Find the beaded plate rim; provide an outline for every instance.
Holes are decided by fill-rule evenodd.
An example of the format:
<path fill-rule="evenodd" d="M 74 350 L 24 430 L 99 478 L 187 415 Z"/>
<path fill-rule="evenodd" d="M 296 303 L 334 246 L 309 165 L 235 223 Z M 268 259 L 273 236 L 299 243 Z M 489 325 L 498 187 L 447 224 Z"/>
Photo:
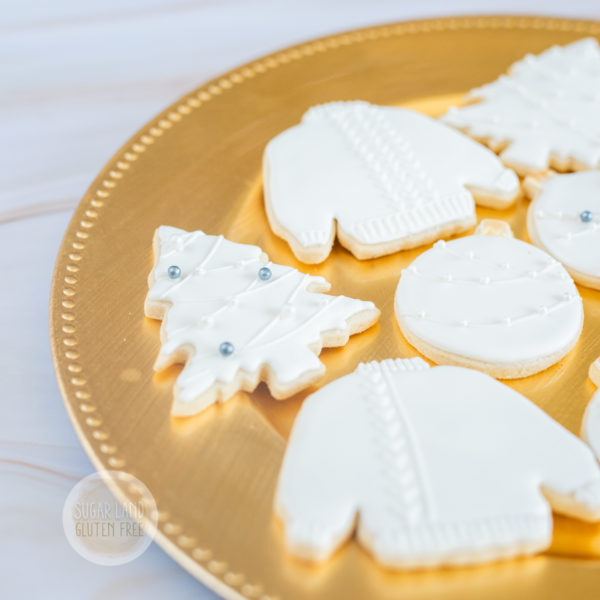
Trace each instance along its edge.
<path fill-rule="evenodd" d="M 78 361 L 76 314 L 77 274 L 86 255 L 85 251 L 95 227 L 101 220 L 103 206 L 110 200 L 111 192 L 127 174 L 131 164 L 144 152 L 151 152 L 153 143 L 159 143 L 161 136 L 184 120 L 186 115 L 248 80 L 302 58 L 334 50 L 345 46 L 401 36 L 446 31 L 482 29 L 509 29 L 558 31 L 600 36 L 600 22 L 573 19 L 535 16 L 491 16 L 448 17 L 408 21 L 371 27 L 335 34 L 295 45 L 250 62 L 213 79 L 183 96 L 143 127 L 117 151 L 88 189 L 76 209 L 64 235 L 54 268 L 50 298 L 50 340 L 53 362 L 61 394 L 70 419 L 87 454 L 97 470 L 120 470 L 127 466 L 117 447 L 109 442 L 109 432 L 102 428 L 102 418 L 88 389 L 84 368 Z M 155 540 L 167 554 L 208 587 L 229 600 L 244 598 L 266 600 L 278 600 L 280 595 L 266 592 L 261 584 L 249 582 L 245 574 L 231 571 L 227 562 L 213 556 L 211 550 L 198 545 L 193 537 L 185 535 L 182 528 L 164 506 L 159 506 L 159 520 Z M 122 504 L 136 494 L 135 486 L 129 487 L 126 494 L 122 487 L 111 485 L 111 489 Z"/>

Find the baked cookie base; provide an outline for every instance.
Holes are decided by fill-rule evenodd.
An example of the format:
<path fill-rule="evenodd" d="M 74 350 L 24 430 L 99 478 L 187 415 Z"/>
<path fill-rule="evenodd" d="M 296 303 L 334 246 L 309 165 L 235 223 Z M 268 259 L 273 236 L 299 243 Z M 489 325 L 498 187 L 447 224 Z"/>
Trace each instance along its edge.
<path fill-rule="evenodd" d="M 451 353 L 428 343 L 415 336 L 403 321 L 401 317 L 396 313 L 396 318 L 402 333 L 409 343 L 422 354 L 437 364 L 462 366 L 478 370 L 499 379 L 515 379 L 527 377 L 545 370 L 566 356 L 575 345 L 579 339 L 583 325 L 582 319 L 577 334 L 569 344 L 554 353 L 541 357 L 529 362 L 507 363 L 502 364 L 483 361 L 473 358 Z"/>

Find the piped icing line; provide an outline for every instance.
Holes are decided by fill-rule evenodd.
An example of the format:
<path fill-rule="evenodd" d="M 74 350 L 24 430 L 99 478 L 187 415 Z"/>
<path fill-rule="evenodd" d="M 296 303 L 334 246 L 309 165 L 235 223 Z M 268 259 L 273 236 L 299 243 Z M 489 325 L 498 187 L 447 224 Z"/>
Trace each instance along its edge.
<path fill-rule="evenodd" d="M 175 384 L 173 412 L 180 415 L 194 414 L 214 402 L 225 400 L 239 390 L 252 390 L 263 379 L 277 398 L 286 397 L 311 384 L 325 370 L 317 355 L 323 346 L 344 345 L 351 335 L 367 328 L 377 319 L 379 312 L 372 303 L 320 293 L 330 287 L 322 277 L 304 274 L 294 269 L 269 262 L 258 247 L 227 241 L 223 236 L 213 236 L 161 226 L 155 234 L 155 264 L 149 278 L 149 289 L 145 306 L 147 316 L 162 319 L 161 332 L 162 343 L 155 367 L 161 369 L 175 362 L 186 362 Z"/>
<path fill-rule="evenodd" d="M 375 243 L 382 239 L 390 239 L 410 234 L 417 231 L 424 230 L 431 226 L 431 217 L 447 222 L 459 221 L 474 203 L 470 192 L 465 191 L 451 196 L 439 197 L 413 207 L 407 207 L 401 212 L 389 214 L 355 223 L 352 227 L 352 233 L 357 237 L 371 243 Z"/>
<path fill-rule="evenodd" d="M 540 210 L 535 210 L 535 216 L 538 221 L 544 219 L 564 221 L 580 225 L 581 221 L 581 217 L 580 213 L 574 214 L 575 213 L 566 214 L 561 211 L 551 212 Z M 568 240 L 596 233 L 600 233 L 600 217 L 593 216 L 591 221 L 585 222 L 583 228 L 575 232 L 570 231 L 560 236 L 559 239 Z"/>
<path fill-rule="evenodd" d="M 521 282 L 529 280 L 540 279 L 540 281 L 555 279 L 559 279 L 564 280 L 568 277 L 561 268 L 559 271 L 554 268 L 561 265 L 557 261 L 538 270 L 533 270 L 508 278 L 498 279 L 493 282 L 496 284 L 509 284 Z M 416 266 L 412 265 L 402 271 L 403 276 L 414 276 L 433 281 L 456 284 L 477 285 L 489 285 L 492 281 L 490 277 L 486 276 L 474 278 L 466 278 L 456 277 L 449 273 L 445 275 L 433 275 L 422 272 Z M 558 271 L 555 277 L 546 278 L 542 277 L 549 274 L 553 269 Z M 513 269 L 498 267 L 498 270 L 503 270 L 511 273 Z"/>
<path fill-rule="evenodd" d="M 540 209 L 535 211 L 536 216 L 539 218 L 544 218 L 577 222 L 577 223 L 581 222 L 581 213 L 566 213 L 562 211 L 554 211 L 556 212 L 545 211 Z M 591 224 L 592 228 L 594 224 L 600 224 L 600 216 L 593 216 L 591 221 L 586 222 L 586 224 Z"/>
<path fill-rule="evenodd" d="M 516 283 L 531 279 L 542 279 L 553 270 L 558 271 L 555 278 L 563 280 L 569 279 L 568 275 L 561 266 L 559 262 L 546 255 L 542 264 L 542 268 L 533 269 L 526 271 L 520 271 L 514 268 L 511 263 L 505 261 L 499 262 L 483 259 L 473 251 L 463 253 L 455 251 L 443 239 L 435 243 L 430 251 L 439 251 L 459 261 L 474 261 L 487 268 L 507 273 L 512 273 L 515 277 L 494 279 L 493 284 Z M 492 283 L 491 277 L 487 276 L 473 278 L 455 277 L 450 272 L 444 275 L 435 275 L 423 272 L 413 263 L 401 272 L 403 276 L 409 275 L 421 277 L 433 281 L 457 284 L 468 284 L 487 285 Z"/>
<path fill-rule="evenodd" d="M 446 326 L 453 325 L 459 327 L 488 327 L 502 325 L 509 327 L 534 318 L 542 318 L 569 305 L 573 302 L 583 303 L 580 297 L 575 293 L 569 294 L 564 298 L 551 305 L 543 305 L 536 309 L 521 315 L 486 321 L 474 321 L 467 319 L 460 319 L 455 322 L 446 321 L 429 317 L 424 311 L 412 314 L 399 312 L 398 316 L 405 318 L 420 320 L 426 320 L 430 323 Z"/>
<path fill-rule="evenodd" d="M 414 473 L 417 493 L 421 500 L 423 516 L 427 519 L 434 521 L 437 519 L 436 508 L 433 498 L 434 496 L 429 478 L 425 476 L 427 468 L 418 440 L 418 436 L 405 405 L 402 401 L 402 395 L 398 388 L 396 379 L 393 375 L 394 371 L 388 368 L 390 364 L 383 360 L 380 364 L 381 373 L 390 397 L 393 399 L 393 404 L 396 410 L 396 423 L 402 427 L 409 451 L 409 462 L 415 466 Z M 401 479 L 401 483 L 405 483 L 406 479 Z M 406 515 L 410 520 L 412 515 Z"/>
<path fill-rule="evenodd" d="M 293 275 L 294 271 L 290 271 L 277 278 L 274 279 L 268 283 L 261 284 L 258 280 L 253 279 L 246 288 L 235 295 L 231 296 L 212 296 L 207 298 L 178 301 L 179 305 L 194 304 L 213 303 L 217 301 L 222 302 L 221 306 L 211 313 L 204 314 L 202 318 L 205 319 L 204 325 L 209 325 L 211 320 L 228 309 L 239 306 L 240 299 L 253 292 L 262 291 L 267 285 L 274 286 Z M 171 331 L 171 336 L 177 335 L 186 329 L 186 327 Z M 306 279 L 302 279 L 297 289 L 308 283 Z M 209 270 L 212 273 L 224 270 L 218 268 Z"/>
<path fill-rule="evenodd" d="M 206 235 L 203 231 L 195 231 L 190 233 L 190 236 L 184 240 L 179 237 L 170 245 L 174 246 L 170 249 L 166 249 L 163 255 L 165 258 L 170 256 L 178 252 L 181 252 L 185 250 L 187 246 L 193 244 L 197 238 L 202 237 Z"/>
<path fill-rule="evenodd" d="M 584 128 L 580 126 L 574 118 L 570 117 L 565 118 L 561 113 L 552 109 L 548 100 L 542 96 L 531 93 L 523 86 L 516 83 L 506 76 L 501 76 L 498 80 L 499 84 L 508 88 L 516 93 L 532 105 L 537 110 L 541 110 L 559 125 L 577 133 L 582 137 L 596 143 L 600 143 L 600 136 L 590 132 Z"/>
<path fill-rule="evenodd" d="M 337 102 L 318 106 L 309 110 L 304 119 L 309 122 L 313 119 L 316 112 L 320 112 L 319 119 L 324 117 L 332 123 L 356 156 L 375 184 L 382 192 L 391 209 L 396 210 L 415 210 L 419 205 L 431 200 L 438 200 L 440 195 L 431 177 L 426 174 L 410 143 L 392 123 L 379 111 L 339 111 Z M 412 202 L 406 202 L 407 196 Z"/>
<path fill-rule="evenodd" d="M 338 296 L 340 297 L 333 298 L 324 302 L 321 309 L 311 317 L 304 322 L 298 325 L 295 329 L 290 331 L 280 338 L 282 340 L 286 339 L 294 335 L 304 327 L 314 321 L 319 317 L 327 310 L 333 307 L 335 304 L 340 302 L 343 296 Z M 274 340 L 263 344 L 257 347 L 263 348 L 269 345 L 276 343 Z M 249 344 L 248 348 L 252 349 L 257 348 L 253 344 Z M 337 324 L 337 328 L 341 329 L 339 321 Z M 318 340 L 316 338 L 309 343 L 313 343 Z"/>
<path fill-rule="evenodd" d="M 376 363 L 358 365 L 357 373 L 362 376 L 360 382 L 362 402 L 369 419 L 372 443 L 379 449 L 377 467 L 382 479 L 386 481 L 386 496 L 383 508 L 392 519 L 405 518 L 413 522 L 424 521 L 426 517 L 432 518 L 433 510 L 422 472 L 419 468 L 418 455 L 414 438 L 410 429 L 409 422 L 402 410 L 401 403 L 394 395 L 389 379 L 383 376 L 383 369 Z"/>

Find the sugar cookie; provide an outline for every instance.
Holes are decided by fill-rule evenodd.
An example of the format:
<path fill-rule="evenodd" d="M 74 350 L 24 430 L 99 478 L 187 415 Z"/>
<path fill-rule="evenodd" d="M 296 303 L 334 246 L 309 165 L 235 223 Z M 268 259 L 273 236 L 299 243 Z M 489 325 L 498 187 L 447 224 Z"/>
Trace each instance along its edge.
<path fill-rule="evenodd" d="M 500 208 L 510 206 L 520 192 L 519 181 L 513 172 L 503 167 L 493 152 L 437 121 L 411 110 L 377 106 L 358 101 L 328 103 L 311 108 L 304 116 L 301 123 L 276 136 L 265 148 L 263 167 L 265 203 L 268 219 L 273 231 L 288 242 L 297 258 L 308 263 L 322 262 L 329 255 L 337 232 L 340 243 L 361 259 L 371 258 L 418 246 L 469 228 L 475 223 L 473 195 L 478 204 Z"/>
<path fill-rule="evenodd" d="M 599 461 L 600 459 L 600 390 L 597 390 L 588 405 L 585 412 L 582 425 L 582 436 L 589 444 Z M 590 367 L 589 372 L 589 377 L 596 386 L 600 388 L 600 359 L 598 357 Z"/>
<path fill-rule="evenodd" d="M 495 81 L 469 91 L 467 100 L 480 102 L 459 108 L 453 107 L 441 118 L 444 122 L 466 132 L 501 153 L 503 162 L 521 174 L 538 172 L 551 166 L 559 170 L 582 170 L 600 167 L 600 111 L 598 105 L 600 98 L 600 50 L 595 38 L 586 38 L 562 47 L 554 46 L 537 56 L 529 55 L 512 65 L 508 75 L 503 75 Z"/>
<path fill-rule="evenodd" d="M 589 171 L 580 173 L 553 176 L 541 182 L 539 190 L 529 208 L 527 220 L 528 233 L 532 243 L 543 249 L 563 264 L 566 269 L 577 283 L 591 288 L 600 289 L 600 171 Z"/>
<path fill-rule="evenodd" d="M 285 542 L 292 554 L 307 560 L 323 561 L 356 531 L 357 541 L 387 568 L 404 569 L 475 564 L 543 551 L 552 540 L 552 508 L 557 512 L 588 521 L 600 521 L 600 470 L 588 447 L 518 392 L 482 373 L 459 367 L 429 367 L 419 358 L 360 364 L 355 372 L 330 383 L 306 399 L 295 422 L 282 466 L 275 498 L 275 512 L 284 524 Z"/>
<path fill-rule="evenodd" d="M 162 226 L 154 234 L 155 264 L 149 276 L 149 290 L 144 304 L 147 317 L 162 319 L 160 352 L 155 364 L 156 371 L 176 363 L 186 363 L 175 384 L 172 414 L 179 416 L 195 414 L 215 402 L 226 400 L 239 390 L 251 391 L 264 380 L 275 398 L 285 398 L 311 384 L 323 374 L 325 367 L 317 357 L 323 346 L 344 346 L 350 335 L 363 331 L 377 320 L 379 312 L 373 303 L 322 294 L 331 287 L 324 278 L 307 275 L 292 268 L 270 263 L 259 247 L 230 242 L 221 236 L 207 235 L 200 231 L 189 233 L 180 229 Z"/>
<path fill-rule="evenodd" d="M 402 274 L 396 291 L 395 306 L 396 318 L 404 335 L 411 344 L 427 357 L 441 364 L 455 364 L 476 368 L 496 377 L 515 378 L 527 376 L 547 368 L 562 358 L 574 345 L 579 337 L 583 322 L 583 313 L 581 299 L 571 278 L 560 264 L 540 249 L 514 238 L 489 235 L 473 235 L 447 242 L 439 241 L 429 250 L 420 255 Z"/>

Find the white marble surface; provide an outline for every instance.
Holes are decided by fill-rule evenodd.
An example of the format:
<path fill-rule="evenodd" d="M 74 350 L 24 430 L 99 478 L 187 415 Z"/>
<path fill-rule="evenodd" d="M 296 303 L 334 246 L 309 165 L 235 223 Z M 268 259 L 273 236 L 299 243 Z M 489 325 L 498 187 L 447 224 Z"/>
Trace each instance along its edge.
<path fill-rule="evenodd" d="M 205 79 L 274 49 L 327 33 L 389 21 L 450 14 L 499 13 L 540 13 L 540 0 L 497 1 L 317 0 L 68 0 L 4 0 L 0 12 L 0 263 L 3 279 L 0 297 L 0 328 L 3 344 L 0 354 L 0 598 L 120 599 L 184 598 L 216 598 L 154 545 L 140 558 L 122 567 L 101 567 L 88 563 L 72 551 L 62 533 L 61 516 L 63 502 L 73 483 L 93 470 L 66 417 L 55 380 L 49 352 L 47 317 L 48 294 L 54 258 L 72 210 L 89 183 L 113 152 L 154 114 Z M 600 19 L 600 5 L 597 0 L 547 0 L 543 5 L 544 13 Z"/>

